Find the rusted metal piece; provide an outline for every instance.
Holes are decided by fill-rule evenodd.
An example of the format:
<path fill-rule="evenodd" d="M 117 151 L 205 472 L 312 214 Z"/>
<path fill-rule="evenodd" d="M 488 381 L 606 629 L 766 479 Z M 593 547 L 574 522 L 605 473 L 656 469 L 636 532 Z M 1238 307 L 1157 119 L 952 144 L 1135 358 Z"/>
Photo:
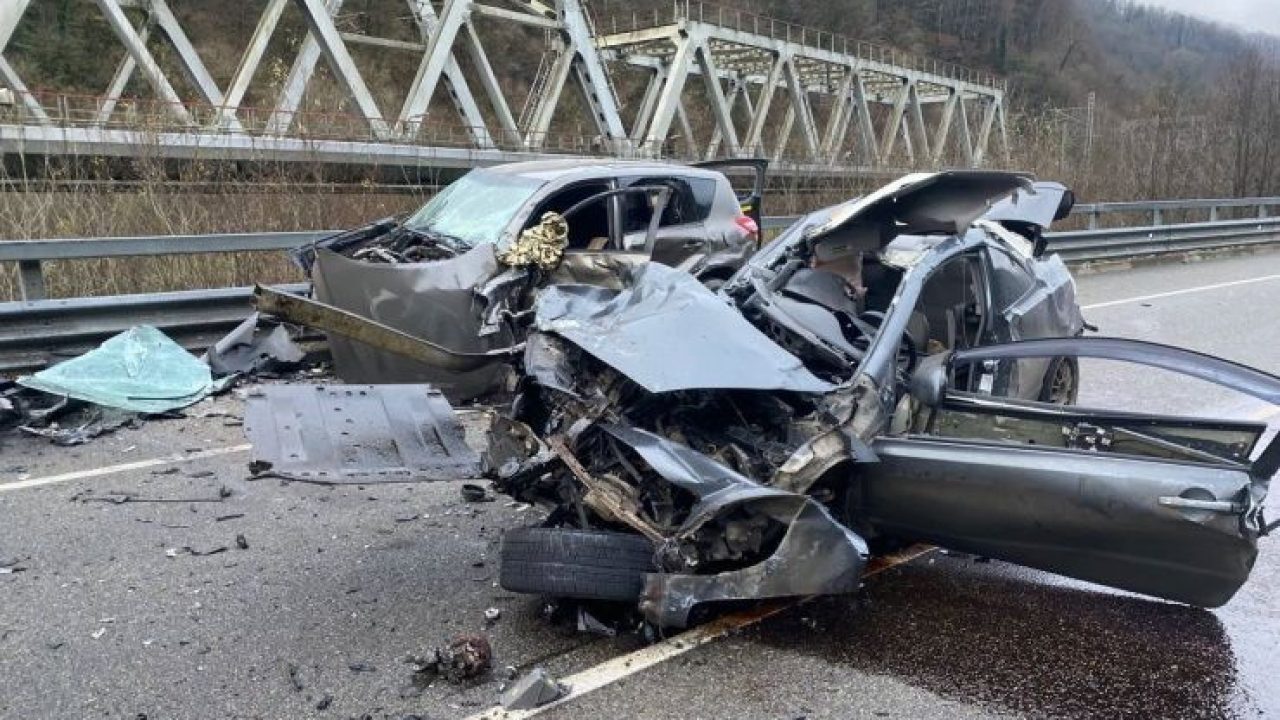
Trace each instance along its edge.
<path fill-rule="evenodd" d="M 473 370 L 516 355 L 523 350 L 523 345 L 480 353 L 457 352 L 339 308 L 307 298 L 278 291 L 257 285 L 254 290 L 255 304 L 259 311 L 270 314 L 286 321 L 341 335 L 379 349 L 446 370 L 461 372 Z"/>

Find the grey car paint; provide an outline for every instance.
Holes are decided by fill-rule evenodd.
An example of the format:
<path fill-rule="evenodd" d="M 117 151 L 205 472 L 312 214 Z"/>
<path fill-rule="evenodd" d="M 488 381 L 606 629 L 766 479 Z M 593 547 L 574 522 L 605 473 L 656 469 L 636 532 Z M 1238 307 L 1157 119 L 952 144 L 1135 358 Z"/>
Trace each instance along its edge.
<path fill-rule="evenodd" d="M 834 387 L 814 376 L 791 354 L 772 342 L 723 300 L 688 274 L 651 262 L 637 269 L 626 289 L 612 290 L 585 285 L 564 285 L 549 287 L 541 293 L 535 306 L 537 329 L 560 335 L 653 393 L 695 389 L 787 390 L 820 394 Z"/>
<path fill-rule="evenodd" d="M 821 392 L 816 411 L 791 425 L 798 444 L 769 477 L 747 478 L 673 440 L 621 424 L 627 408 L 611 408 L 608 393 L 575 394 L 595 378 L 581 375 L 564 352 L 534 335 L 526 349 L 526 377 L 572 396 L 555 411 L 570 413 L 557 422 L 597 426 L 640 454 L 661 477 L 697 496 L 697 510 L 679 530 L 692 532 L 735 505 L 713 503 L 711 498 L 776 496 L 761 508 L 778 522 L 790 517 L 786 538 L 770 558 L 726 573 L 702 575 L 674 572 L 650 575 L 642 602 L 649 619 L 679 625 L 695 603 L 711 600 L 852 590 L 848 572 L 861 568 L 866 538 L 900 534 L 1180 601 L 1212 606 L 1227 601 L 1248 574 L 1262 530 L 1261 504 L 1280 458 L 1280 443 L 1272 442 L 1251 465 L 1244 461 L 1261 435 L 1261 425 L 1112 415 L 995 397 L 947 394 L 946 382 L 958 365 L 1088 355 L 1143 362 L 1218 381 L 1275 403 L 1280 379 L 1185 352 L 1075 337 L 1081 323 L 1069 277 L 1054 259 L 1034 261 L 1034 289 L 1009 304 L 1007 336 L 1026 337 L 1041 331 L 1058 337 L 967 349 L 927 358 L 908 383 L 902 359 L 904 333 L 930 276 L 953 257 L 996 250 L 1026 256 L 1026 250 L 995 227 L 972 222 L 992 203 L 1027 184 L 1021 176 L 958 172 L 908 178 L 869 198 L 820 211 L 802 220 L 739 272 L 718 296 L 684 291 L 688 278 L 649 266 L 633 274 L 641 286 L 620 291 L 548 288 L 545 328 L 647 387 L 698 391 L 700 387 L 769 386 L 745 375 L 725 383 L 703 377 L 706 368 L 735 361 L 721 352 L 720 343 L 751 339 L 767 357 L 782 347 L 729 325 L 726 336 L 686 332 L 684 315 L 691 307 L 701 314 L 753 294 L 769 301 L 804 264 L 816 244 L 831 241 L 873 251 L 887 251 L 903 232 L 917 232 L 908 264 L 878 329 L 848 368 L 849 377 Z M 807 495 L 820 479 L 841 478 L 850 497 L 840 542 L 835 542 L 829 516 Z M 541 451 L 528 460 L 528 478 L 543 479 L 554 460 Z M 637 349 L 678 345 L 687 362 L 675 362 Z M 1044 437 L 1058 437 L 1062 447 L 1045 446 Z M 627 344 L 638 327 L 645 342 Z M 837 566 L 825 556 L 833 551 L 843 558 Z M 968 427 L 976 437 L 950 436 Z M 1127 444 L 1108 443 L 1125 431 Z M 1039 433 L 1020 439 L 1017 433 L 1028 428 Z"/>
<path fill-rule="evenodd" d="M 652 573 L 647 576 L 639 607 L 645 617 L 660 627 L 684 627 L 692 608 L 705 602 L 854 592 L 857 588 L 869 551 L 863 539 L 834 520 L 825 508 L 808 496 L 766 486 L 741 475 L 688 448 L 648 432 L 624 426 L 604 425 L 603 430 L 635 450 L 656 472 L 676 486 L 693 494 L 697 499 L 689 517 L 668 542 L 677 545 L 712 519 L 735 509 L 769 517 L 787 528 L 780 542 L 767 559 L 744 568 L 712 574 Z"/>
<path fill-rule="evenodd" d="M 936 432 L 877 438 L 872 446 L 880 461 L 858 469 L 855 482 L 857 508 L 867 522 L 882 530 L 1141 593 L 1212 608 L 1227 602 L 1247 578 L 1257 553 L 1257 537 L 1264 531 L 1261 508 L 1277 461 L 1275 440 L 1250 463 L 1266 424 L 1122 414 L 947 394 L 930 393 L 920 398 L 938 411 L 965 412 L 970 423 L 1001 424 L 1000 418 L 1021 418 L 1058 429 L 1058 447 L 1010 432 L 1003 443 L 962 431 L 955 437 L 939 437 Z M 970 349 L 948 358 L 951 365 L 995 359 L 1074 355 L 1137 363 L 1212 382 L 1275 404 L 1280 402 L 1280 378 L 1215 358 L 1166 346 L 1112 338 L 1061 338 Z M 1124 454 L 1104 451 L 1133 428 L 1157 451 L 1182 448 L 1181 458 L 1143 456 L 1140 446 Z M 938 377 L 916 386 L 937 386 L 947 373 L 936 366 L 920 369 Z M 1087 432 L 1099 440 L 1079 443 L 1067 429 Z"/>
<path fill-rule="evenodd" d="M 520 331 L 510 324 L 501 325 L 496 318 L 508 310 L 502 290 L 523 290 L 522 278 L 516 278 L 504 289 L 489 285 L 504 269 L 495 258 L 495 246 L 512 241 L 551 197 L 567 188 L 588 182 L 624 183 L 635 179 L 670 178 L 699 179 L 717 184 L 709 215 L 698 222 L 658 228 L 652 251 L 653 258 L 703 278 L 725 277 L 742 264 L 754 249 L 756 240 L 734 221 L 743 214 L 724 174 L 680 165 L 648 162 L 586 163 L 566 160 L 510 164 L 472 172 L 520 176 L 544 183 L 513 216 L 493 242 L 479 243 L 458 257 L 438 261 L 392 265 L 361 262 L 320 247 L 305 262 L 313 275 L 316 299 L 460 352 L 485 352 L 514 344 Z M 334 335 L 331 340 L 336 371 L 347 382 L 429 382 L 439 385 L 454 402 L 472 398 L 496 387 L 503 370 L 499 364 L 464 373 L 432 368 Z M 554 281 L 568 275 L 596 283 L 617 284 L 619 270 L 636 262 L 645 242 L 644 233 L 622 237 L 617 216 L 619 198 L 608 198 L 615 236 L 623 246 L 601 251 L 570 250 Z"/>
<path fill-rule="evenodd" d="M 455 258 L 429 263 L 429 270 L 420 265 L 393 265 L 361 262 L 324 249 L 317 251 L 312 275 L 317 299 L 458 352 L 486 352 L 515 344 L 515 338 L 509 330 L 480 334 L 486 300 L 476 290 L 501 271 L 494 254 L 494 245 L 486 242 Z M 355 383 L 433 383 L 454 400 L 471 397 L 492 386 L 504 366 L 498 363 L 463 373 L 427 366 L 331 333 L 330 347 L 336 367 L 344 381 Z"/>

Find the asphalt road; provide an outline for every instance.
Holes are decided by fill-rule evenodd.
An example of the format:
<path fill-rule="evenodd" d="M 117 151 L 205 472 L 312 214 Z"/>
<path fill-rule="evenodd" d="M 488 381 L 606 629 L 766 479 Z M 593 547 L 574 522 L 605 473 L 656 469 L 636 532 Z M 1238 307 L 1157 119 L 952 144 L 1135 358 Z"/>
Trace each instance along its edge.
<path fill-rule="evenodd" d="M 0 575 L 0 717 L 236 718 L 460 718 L 481 712 L 494 703 L 501 673 L 466 687 L 414 684 L 405 656 L 424 653 L 459 632 L 486 632 L 493 643 L 496 668 L 543 666 L 564 677 L 639 649 L 636 639 L 591 637 L 548 621 L 538 600 L 506 593 L 496 586 L 495 546 L 503 529 L 530 522 L 533 511 L 499 502 L 464 504 L 457 483 L 334 489 L 246 478 L 240 430 L 238 400 L 226 398 L 196 405 L 190 419 L 156 422 L 75 448 L 55 448 L 33 437 L 0 437 L 0 560 L 20 559 L 21 572 Z M 1265 539 L 1253 579 L 1227 607 L 1209 612 L 1139 598 L 995 562 L 934 552 L 870 579 L 857 597 L 818 599 L 606 685 L 540 715 L 547 718 L 1098 717 L 1280 717 L 1280 560 L 1274 539 Z M 1206 351 L 1280 374 L 1280 252 L 1082 275 L 1079 283 L 1087 317 L 1109 334 L 1162 341 Z M 1264 418 L 1272 411 L 1258 404 L 1098 363 L 1085 363 L 1083 402 L 1190 414 Z M 199 458 L 68 479 L 66 475 L 170 456 Z M 102 496 L 130 492 L 149 502 L 110 503 Z M 501 618 L 486 628 L 485 609 L 500 608 Z"/>

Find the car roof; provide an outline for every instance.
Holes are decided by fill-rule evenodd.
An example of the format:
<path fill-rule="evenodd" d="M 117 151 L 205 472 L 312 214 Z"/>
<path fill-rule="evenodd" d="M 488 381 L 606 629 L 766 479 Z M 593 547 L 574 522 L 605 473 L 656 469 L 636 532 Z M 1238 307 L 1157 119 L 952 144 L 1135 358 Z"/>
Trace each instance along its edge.
<path fill-rule="evenodd" d="M 670 174 L 674 172 L 682 176 L 718 179 L 724 176 L 719 172 L 671 162 L 575 158 L 517 162 L 486 167 L 483 172 L 534 178 L 545 182 L 610 178 L 623 175 L 648 174 Z"/>

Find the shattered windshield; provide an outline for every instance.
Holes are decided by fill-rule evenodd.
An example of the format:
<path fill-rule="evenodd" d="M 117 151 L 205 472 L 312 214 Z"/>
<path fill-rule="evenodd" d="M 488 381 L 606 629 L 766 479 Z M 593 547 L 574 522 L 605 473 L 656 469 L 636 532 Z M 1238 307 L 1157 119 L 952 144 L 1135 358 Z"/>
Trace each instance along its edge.
<path fill-rule="evenodd" d="M 405 221 L 404 226 L 411 230 L 445 236 L 467 246 L 488 242 L 497 242 L 499 234 L 521 208 L 545 182 L 541 180 L 514 175 L 477 170 L 467 174 L 441 191 L 420 209 Z"/>

